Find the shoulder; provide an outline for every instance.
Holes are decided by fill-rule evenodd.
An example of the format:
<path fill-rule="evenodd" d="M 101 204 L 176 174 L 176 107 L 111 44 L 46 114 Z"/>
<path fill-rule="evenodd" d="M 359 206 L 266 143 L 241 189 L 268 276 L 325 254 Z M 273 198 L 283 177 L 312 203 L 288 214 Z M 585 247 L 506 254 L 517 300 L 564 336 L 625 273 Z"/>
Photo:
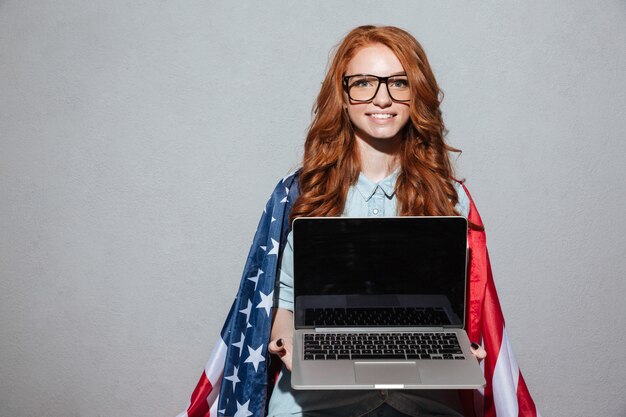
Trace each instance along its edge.
<path fill-rule="evenodd" d="M 290 207 L 292 203 L 296 200 L 299 194 L 298 180 L 299 174 L 299 169 L 292 172 L 281 179 L 277 183 L 269 199 L 266 207 L 266 211 L 281 203 L 287 203 L 287 207 Z"/>
<path fill-rule="evenodd" d="M 284 196 L 291 193 L 292 188 L 296 187 L 297 189 L 298 183 L 298 178 L 300 170 L 299 169 L 290 173 L 278 181 L 273 191 L 272 196 Z"/>
<path fill-rule="evenodd" d="M 469 215 L 471 203 L 469 194 L 463 183 L 457 180 L 453 180 L 452 183 L 454 188 L 457 194 L 458 200 L 457 204 L 455 208 L 462 216 L 467 218 Z"/>
<path fill-rule="evenodd" d="M 472 229 L 480 231 L 484 231 L 484 225 L 469 191 L 463 181 L 453 180 L 454 187 L 457 192 L 459 202 L 456 207 L 469 221 Z"/>

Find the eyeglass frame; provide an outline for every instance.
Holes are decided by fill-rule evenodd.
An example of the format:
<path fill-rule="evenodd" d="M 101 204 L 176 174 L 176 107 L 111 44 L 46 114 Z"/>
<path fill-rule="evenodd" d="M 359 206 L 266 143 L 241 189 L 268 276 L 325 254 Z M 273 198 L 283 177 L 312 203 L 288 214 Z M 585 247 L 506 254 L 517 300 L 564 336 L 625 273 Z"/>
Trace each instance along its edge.
<path fill-rule="evenodd" d="M 368 102 L 373 101 L 378 93 L 381 84 L 384 83 L 386 87 L 388 94 L 392 101 L 397 102 L 403 103 L 410 102 L 411 99 L 404 100 L 400 100 L 394 99 L 389 89 L 388 80 L 395 77 L 407 77 L 407 74 L 397 74 L 385 77 L 382 77 L 371 74 L 355 74 L 351 75 L 347 75 L 343 77 L 343 81 L 344 87 L 348 96 L 351 101 L 364 103 Z M 350 87 L 348 83 L 349 78 L 357 76 L 364 76 L 373 77 L 378 79 L 378 85 L 371 99 L 365 100 L 361 100 L 353 99 L 350 95 Z"/>

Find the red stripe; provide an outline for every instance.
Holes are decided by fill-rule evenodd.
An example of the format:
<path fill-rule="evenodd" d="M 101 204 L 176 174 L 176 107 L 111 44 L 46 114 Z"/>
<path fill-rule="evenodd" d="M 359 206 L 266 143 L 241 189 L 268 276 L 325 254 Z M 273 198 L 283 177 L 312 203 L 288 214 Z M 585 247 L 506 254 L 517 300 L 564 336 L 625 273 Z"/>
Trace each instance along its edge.
<path fill-rule="evenodd" d="M 485 374 L 489 376 L 488 380 L 488 384 L 485 390 L 485 416 L 496 416 L 493 394 L 493 376 L 502 344 L 502 337 L 504 326 L 504 321 L 492 276 L 490 267 L 489 266 L 486 292 L 484 301 L 483 320 L 483 331 L 484 347 L 487 352 L 487 356 L 485 360 Z"/>
<path fill-rule="evenodd" d="M 536 407 L 531 397 L 522 374 L 520 372 L 517 392 L 517 396 L 519 408 L 519 417 L 537 417 L 537 412 Z"/>
<path fill-rule="evenodd" d="M 191 403 L 187 410 L 188 417 L 210 417 L 210 408 L 207 399 L 213 390 L 213 386 L 208 379 L 204 371 L 191 397 Z"/>
<path fill-rule="evenodd" d="M 484 230 L 478 230 L 474 227 L 470 227 L 468 234 L 468 242 L 470 249 L 468 309 L 466 323 L 469 340 L 479 343 L 482 339 L 487 356 L 484 360 L 484 375 L 486 380 L 483 409 L 485 417 L 496 417 L 493 399 L 493 375 L 502 340 L 502 334 L 504 323 L 493 280 L 486 244 L 486 238 Z M 470 201 L 470 209 L 468 220 L 479 228 L 484 228 L 483 223 L 467 188 L 462 184 Z"/>

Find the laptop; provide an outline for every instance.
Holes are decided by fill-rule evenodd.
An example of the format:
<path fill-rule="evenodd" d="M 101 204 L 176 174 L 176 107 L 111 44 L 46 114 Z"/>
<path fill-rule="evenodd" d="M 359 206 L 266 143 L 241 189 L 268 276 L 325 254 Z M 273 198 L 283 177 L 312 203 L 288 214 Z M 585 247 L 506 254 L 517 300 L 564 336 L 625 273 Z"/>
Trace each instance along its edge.
<path fill-rule="evenodd" d="M 389 217 L 377 218 L 319 217 L 297 218 L 293 223 L 294 275 L 294 346 L 291 383 L 294 389 L 470 389 L 485 387 L 485 380 L 477 360 L 470 351 L 470 343 L 464 328 L 466 306 L 467 234 L 467 221 L 464 217 L 450 216 L 446 217 Z"/>

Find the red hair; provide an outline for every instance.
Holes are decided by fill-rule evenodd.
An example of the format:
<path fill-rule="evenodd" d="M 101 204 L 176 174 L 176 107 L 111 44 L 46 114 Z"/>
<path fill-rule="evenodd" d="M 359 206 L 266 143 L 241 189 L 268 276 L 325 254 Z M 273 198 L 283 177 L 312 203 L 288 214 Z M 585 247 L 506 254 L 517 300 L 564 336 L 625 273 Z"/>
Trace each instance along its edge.
<path fill-rule="evenodd" d="M 354 133 L 347 112 L 343 107 L 344 101 L 342 80 L 349 62 L 362 47 L 380 43 L 392 50 L 402 65 L 407 75 L 412 94 L 410 104 L 410 119 L 404 129 L 399 158 L 401 169 L 396 185 L 396 196 L 398 203 L 398 215 L 456 215 L 454 208 L 458 200 L 456 192 L 452 184 L 453 173 L 448 151 L 460 152 L 445 143 L 444 137 L 446 132 L 439 106 L 443 95 L 438 86 L 423 49 L 414 37 L 404 30 L 390 26 L 361 26 L 352 30 L 337 47 L 313 109 L 314 117 L 305 140 L 303 164 L 299 177 L 300 195 L 292 207 L 290 219 L 303 216 L 340 216 L 344 209 L 348 188 L 355 183 L 360 172 L 360 162 Z"/>

